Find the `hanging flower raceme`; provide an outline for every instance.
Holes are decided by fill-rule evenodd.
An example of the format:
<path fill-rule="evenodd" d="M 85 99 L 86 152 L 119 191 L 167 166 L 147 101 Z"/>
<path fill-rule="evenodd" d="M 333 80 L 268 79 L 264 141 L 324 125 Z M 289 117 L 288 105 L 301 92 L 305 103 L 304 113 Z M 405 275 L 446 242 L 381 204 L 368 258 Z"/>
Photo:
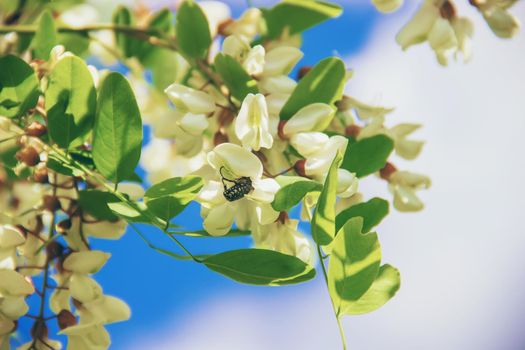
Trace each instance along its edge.
<path fill-rule="evenodd" d="M 68 346 L 75 349 L 108 349 L 110 345 L 110 339 L 104 325 L 129 319 L 131 313 L 129 308 L 124 302 L 117 298 L 104 295 L 101 287 L 90 275 L 99 271 L 109 258 L 109 254 L 99 251 L 74 252 L 66 258 L 62 264 L 63 274 L 62 279 L 68 281 L 66 291 L 62 292 L 62 297 L 55 293 L 53 306 L 66 306 L 56 314 L 71 312 L 68 302 L 64 305 L 58 298 L 73 298 L 79 318 L 78 325 L 75 319 L 60 332 L 68 336 Z"/>
<path fill-rule="evenodd" d="M 461 51 L 464 61 L 469 61 L 471 54 L 470 39 L 473 33 L 473 26 L 469 19 L 462 17 L 457 17 L 455 8 L 452 2 L 447 0 L 438 7 L 433 0 L 425 0 L 418 11 L 413 17 L 401 30 L 396 37 L 396 41 L 404 50 L 413 45 L 426 41 L 428 42 L 435 53 L 438 61 L 441 65 L 447 65 L 449 53 L 453 53 L 456 55 Z"/>
<path fill-rule="evenodd" d="M 201 213 L 204 219 L 203 225 L 207 232 L 216 236 L 224 235 L 229 232 L 235 220 L 238 229 L 252 229 L 255 225 L 272 223 L 277 219 L 278 213 L 270 206 L 275 194 L 279 188 L 279 184 L 272 178 L 263 178 L 263 166 L 260 160 L 251 152 L 237 145 L 229 143 L 225 143 L 215 147 L 208 155 L 208 163 L 216 172 L 217 180 L 210 180 L 202 189 L 197 199 L 202 205 Z"/>

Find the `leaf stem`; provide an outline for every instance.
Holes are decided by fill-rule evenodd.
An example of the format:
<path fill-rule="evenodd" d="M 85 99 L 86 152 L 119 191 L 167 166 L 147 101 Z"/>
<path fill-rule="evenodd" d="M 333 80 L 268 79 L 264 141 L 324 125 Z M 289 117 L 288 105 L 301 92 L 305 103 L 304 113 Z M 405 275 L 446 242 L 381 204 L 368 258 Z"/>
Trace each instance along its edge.
<path fill-rule="evenodd" d="M 342 327 L 341 321 L 339 317 L 339 313 L 336 307 L 332 298 L 331 299 L 328 283 L 328 277 L 325 265 L 324 264 L 324 260 L 329 256 L 323 256 L 320 245 L 316 241 L 316 248 L 318 256 L 321 266 L 326 286 L 328 290 L 332 306 L 338 327 L 342 343 L 343 350 L 347 349 L 345 333 Z M 312 216 L 309 207 L 305 201 L 303 201 L 303 205 L 305 205 L 308 218 L 311 224 Z"/>

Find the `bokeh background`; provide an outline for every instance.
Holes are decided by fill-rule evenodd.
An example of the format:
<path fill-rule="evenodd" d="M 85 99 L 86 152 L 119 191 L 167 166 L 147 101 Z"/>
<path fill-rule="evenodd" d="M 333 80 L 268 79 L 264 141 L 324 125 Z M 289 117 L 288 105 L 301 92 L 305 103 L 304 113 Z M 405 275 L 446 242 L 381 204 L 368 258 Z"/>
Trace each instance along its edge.
<path fill-rule="evenodd" d="M 306 32 L 304 36 L 304 58 L 300 65 L 310 65 L 327 56 L 341 56 L 356 73 L 346 88 L 351 95 L 370 103 L 397 107 L 386 123 L 391 125 L 405 121 L 425 124 L 418 137 L 428 142 L 418 161 L 407 163 L 396 161 L 401 168 L 429 174 L 433 181 L 432 189 L 421 194 L 427 206 L 422 213 L 404 214 L 394 211 L 378 228 L 383 250 L 383 260 L 400 268 L 403 286 L 397 296 L 381 309 L 368 315 L 344 318 L 343 323 L 350 349 L 525 350 L 525 114 L 525 40 L 523 31 L 515 39 L 505 41 L 495 37 L 469 3 L 459 4 L 459 12 L 475 19 L 474 56 L 471 63 L 453 62 L 446 68 L 439 66 L 427 44 L 402 52 L 395 42 L 394 36 L 416 9 L 417 3 L 409 0 L 397 13 L 382 16 L 365 0 L 340 1 L 346 10 L 343 15 Z M 223 349 L 340 349 L 340 339 L 322 276 L 302 285 L 274 288 L 239 285 L 191 262 L 176 261 L 150 250 L 132 230 L 117 242 L 96 242 L 95 246 L 113 253 L 109 263 L 95 276 L 107 293 L 119 296 L 129 303 L 133 313 L 130 321 L 109 326 L 114 350 Z M 248 238 L 201 239 L 186 240 L 187 245 L 197 252 L 218 251 L 250 245 Z M 359 184 L 365 195 L 390 198 L 384 182 L 368 179 Z M 190 206 L 176 222 L 189 228 L 199 229 L 197 206 Z M 109 16 L 113 8 L 121 1 L 92 1 Z M 237 16 L 246 8 L 246 1 L 226 1 Z M 525 1 L 519 1 L 512 12 L 525 23 Z M 163 246 L 169 245 L 158 232 L 147 230 L 148 236 Z M 173 1 L 143 1 L 150 7 L 174 6 Z M 255 7 L 270 4 L 276 1 L 252 0 Z M 22 322 L 20 328 L 23 335 L 31 324 Z"/>

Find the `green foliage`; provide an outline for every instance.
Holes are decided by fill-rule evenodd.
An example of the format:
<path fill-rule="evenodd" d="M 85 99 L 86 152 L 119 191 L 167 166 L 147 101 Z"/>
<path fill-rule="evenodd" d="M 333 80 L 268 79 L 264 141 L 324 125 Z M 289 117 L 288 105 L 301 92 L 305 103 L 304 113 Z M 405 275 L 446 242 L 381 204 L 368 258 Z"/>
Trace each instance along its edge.
<path fill-rule="evenodd" d="M 58 33 L 58 37 L 57 42 L 64 46 L 66 50 L 78 56 L 83 56 L 88 51 L 90 43 L 89 37 L 84 33 L 76 33 L 62 32 Z"/>
<path fill-rule="evenodd" d="M 355 173 L 359 177 L 363 177 L 369 175 L 378 171 L 384 167 L 394 147 L 394 141 L 385 135 L 377 135 L 362 139 L 353 143 L 349 142 L 346 150 L 344 159 L 341 167 Z"/>
<path fill-rule="evenodd" d="M 197 176 L 187 176 L 185 177 L 177 177 L 166 180 L 151 187 L 145 192 L 145 202 L 149 210 L 158 217 L 166 221 L 168 221 L 178 215 L 196 196 L 204 184 L 203 179 Z"/>
<path fill-rule="evenodd" d="M 110 73 L 102 83 L 99 94 L 93 139 L 93 160 L 98 171 L 110 181 L 117 183 L 132 176 L 140 158 L 142 139 L 142 124 L 139 109 L 132 90 L 125 77 L 118 73 Z"/>
<path fill-rule="evenodd" d="M 267 36 L 273 39 L 277 38 L 282 34 L 284 30 L 288 30 L 290 34 L 294 34 L 299 33 L 324 21 L 331 18 L 337 17 L 342 13 L 342 9 L 339 5 L 322 1 L 306 0 L 284 0 L 272 8 L 263 11 L 268 31 Z"/>
<path fill-rule="evenodd" d="M 111 203 L 116 203 L 121 201 L 112 193 L 98 190 L 83 190 L 78 192 L 78 204 L 83 210 L 97 219 L 102 220 L 106 220 L 113 221 L 119 218 L 111 211 L 111 210 L 108 204 Z"/>
<path fill-rule="evenodd" d="M 71 162 L 66 162 L 60 157 L 54 153 L 49 153 L 48 158 L 46 164 L 47 168 L 56 172 L 63 175 L 70 176 L 80 176 L 84 175 L 84 172 L 74 164 Z"/>
<path fill-rule="evenodd" d="M 332 104 L 341 98 L 345 82 L 345 65 L 339 58 L 331 57 L 322 60 L 316 65 L 300 80 L 290 97 L 280 112 L 280 119 L 287 120 L 291 118 L 294 114 L 307 105 L 320 102 L 321 103 Z"/>
<path fill-rule="evenodd" d="M 34 51 L 34 58 L 37 58 L 45 60 L 49 59 L 51 50 L 57 45 L 57 33 L 52 15 L 49 11 L 44 11 L 39 20 L 38 29 L 31 43 L 31 45 Z"/>
<path fill-rule="evenodd" d="M 387 214 L 388 216 L 389 208 L 388 201 L 380 198 L 373 198 L 368 201 L 354 205 L 340 212 L 336 218 L 336 232 L 340 230 L 347 221 L 355 217 L 363 217 L 363 232 L 369 232 L 374 227 L 378 225 Z"/>
<path fill-rule="evenodd" d="M 24 60 L 12 55 L 8 55 L 0 58 L 0 115 L 12 118 L 21 116 L 29 109 L 34 107 L 37 103 L 39 94 L 38 85 L 38 80 L 32 68 Z"/>
<path fill-rule="evenodd" d="M 272 206 L 275 211 L 288 211 L 300 202 L 308 192 L 319 191 L 323 188 L 322 184 L 306 178 L 297 176 L 278 176 L 276 179 L 280 186 L 281 186 L 279 190 L 275 195 L 274 201 L 272 202 Z"/>
<path fill-rule="evenodd" d="M 92 129 L 95 117 L 96 107 L 96 92 L 91 74 L 83 60 L 74 56 L 69 56 L 61 59 L 56 65 L 49 77 L 49 82 L 48 87 L 45 93 L 45 101 L 48 119 L 49 134 L 52 140 L 57 143 L 60 147 L 65 148 L 72 146 L 76 146 L 84 141 L 85 137 Z"/>
<path fill-rule="evenodd" d="M 141 44 L 141 42 L 131 36 L 127 33 L 119 31 L 115 31 L 115 38 L 117 46 L 123 56 L 127 58 L 132 57 L 137 54 L 138 48 Z M 126 26 L 132 26 L 134 22 L 133 14 L 131 12 L 128 8 L 123 6 L 119 6 L 115 11 L 113 15 L 113 22 L 115 25 Z"/>
<path fill-rule="evenodd" d="M 244 69 L 239 62 L 232 57 L 221 53 L 219 53 L 214 60 L 215 68 L 225 84 L 230 91 L 231 95 L 239 101 L 243 101 L 247 94 L 251 93 L 254 94 L 258 93 L 257 83 Z"/>
<path fill-rule="evenodd" d="M 378 239 L 376 233 L 372 233 L 362 234 L 363 219 L 358 216 L 347 221 L 338 233 L 332 243 L 332 252 L 329 263 L 328 272 L 328 281 L 329 291 L 339 316 L 344 308 L 345 303 L 350 302 L 355 302 L 361 298 L 370 288 L 378 275 L 381 259 L 381 251 Z"/>
<path fill-rule="evenodd" d="M 177 12 L 176 21 L 176 33 L 180 51 L 189 58 L 200 59 L 205 58 L 212 41 L 207 18 L 199 6 L 193 0 L 187 0 L 182 3 Z"/>
<path fill-rule="evenodd" d="M 225 235 L 221 236 L 216 236 L 210 235 L 207 231 L 203 230 L 189 231 L 171 231 L 168 233 L 173 234 L 180 235 L 189 237 L 204 238 L 215 238 L 232 237 L 247 236 L 251 235 L 251 231 L 246 230 L 232 229 Z"/>
<path fill-rule="evenodd" d="M 387 264 L 380 267 L 378 275 L 367 292 L 356 301 L 343 301 L 341 309 L 341 314 L 352 315 L 358 315 L 368 313 L 376 310 L 385 304 L 396 294 L 400 287 L 400 273 L 395 267 Z"/>
<path fill-rule="evenodd" d="M 315 242 L 320 245 L 329 245 L 335 236 L 335 213 L 336 195 L 338 180 L 338 169 L 342 159 L 342 155 L 338 152 L 332 163 L 316 206 L 314 212 L 311 224 L 312 230 L 312 236 Z"/>
<path fill-rule="evenodd" d="M 240 249 L 222 253 L 208 257 L 203 262 L 207 267 L 236 281 L 242 283 L 257 285 L 267 285 L 271 286 L 293 284 L 303 282 L 312 279 L 315 275 L 315 269 L 296 257 L 280 253 L 275 251 L 262 249 Z"/>

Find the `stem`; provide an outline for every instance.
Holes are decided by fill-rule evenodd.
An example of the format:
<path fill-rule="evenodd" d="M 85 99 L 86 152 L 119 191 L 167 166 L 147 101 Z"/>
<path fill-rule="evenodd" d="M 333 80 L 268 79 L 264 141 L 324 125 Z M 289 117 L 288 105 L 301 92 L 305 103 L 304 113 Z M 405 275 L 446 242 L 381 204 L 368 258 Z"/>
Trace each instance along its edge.
<path fill-rule="evenodd" d="M 347 348 L 345 335 L 342 326 L 338 310 L 335 305 L 334 302 L 329 293 L 330 298 L 330 299 L 338 327 L 342 343 L 343 349 L 344 350 L 348 349 Z M 316 246 L 319 259 L 321 265 L 325 283 L 329 292 L 328 282 L 328 277 L 325 265 L 324 264 L 324 260 L 327 256 L 323 257 L 320 245 L 316 241 Z M 309 208 L 304 200 L 303 203 L 306 207 L 307 216 L 311 224 L 312 216 Z"/>

